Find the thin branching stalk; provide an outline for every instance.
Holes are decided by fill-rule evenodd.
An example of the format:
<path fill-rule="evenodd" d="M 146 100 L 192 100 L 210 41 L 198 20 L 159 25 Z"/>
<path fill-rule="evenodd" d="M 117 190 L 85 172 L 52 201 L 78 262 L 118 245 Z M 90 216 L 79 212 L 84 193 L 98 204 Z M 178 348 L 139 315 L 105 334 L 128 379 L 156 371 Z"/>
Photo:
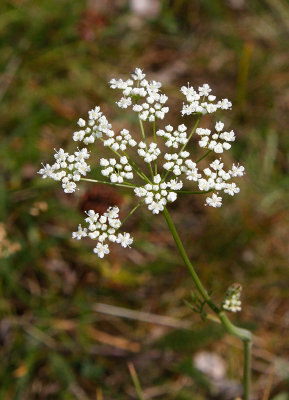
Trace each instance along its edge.
<path fill-rule="evenodd" d="M 211 152 L 213 150 L 208 150 L 207 152 L 196 161 L 196 165 L 197 164 L 202 160 L 208 156 Z"/>
<path fill-rule="evenodd" d="M 84 178 L 80 178 L 81 181 L 85 181 L 90 182 L 103 184 L 115 186 L 129 188 L 135 188 L 138 186 L 132 185 L 130 184 L 125 182 L 121 183 L 113 183 L 109 181 L 104 181 L 92 179 Z"/>
<path fill-rule="evenodd" d="M 199 292 L 205 301 L 221 322 L 227 332 L 243 341 L 244 347 L 244 369 L 243 378 L 244 396 L 244 400 L 250 400 L 251 378 L 251 348 L 253 340 L 253 337 L 250 331 L 236 326 L 232 323 L 222 309 L 215 304 L 202 283 L 195 270 L 195 269 L 190 261 L 182 243 L 175 226 L 166 207 L 164 209 L 164 214 L 166 221 L 174 239 L 179 252 L 182 257 Z"/>

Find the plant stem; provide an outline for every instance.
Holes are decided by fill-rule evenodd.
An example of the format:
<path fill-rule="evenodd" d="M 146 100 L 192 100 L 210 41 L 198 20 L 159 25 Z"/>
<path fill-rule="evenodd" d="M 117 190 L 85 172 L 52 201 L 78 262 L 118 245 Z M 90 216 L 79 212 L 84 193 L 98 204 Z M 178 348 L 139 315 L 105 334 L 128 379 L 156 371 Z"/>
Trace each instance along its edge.
<path fill-rule="evenodd" d="M 84 181 L 96 183 L 105 184 L 115 186 L 130 188 L 135 188 L 139 186 L 131 185 L 129 183 L 125 183 L 125 182 L 121 184 L 120 183 L 116 183 L 105 181 L 90 179 L 86 178 L 82 178 L 79 180 Z"/>
<path fill-rule="evenodd" d="M 140 126 L 143 139 L 146 146 L 146 148 L 148 148 L 147 145 L 145 133 L 142 120 L 141 119 L 139 114 L 138 113 L 138 118 Z M 152 179 L 153 181 L 154 176 L 151 164 L 150 162 L 148 163 Z"/>
<path fill-rule="evenodd" d="M 210 154 L 212 150 L 208 150 L 205 154 L 196 161 L 196 164 L 200 162 L 202 160 L 209 154 Z"/>
<path fill-rule="evenodd" d="M 129 213 L 123 220 L 121 224 L 121 226 L 125 223 L 128 218 L 133 214 L 144 201 L 145 200 L 143 200 L 139 202 Z"/>
<path fill-rule="evenodd" d="M 174 224 L 166 207 L 164 209 L 164 215 L 180 254 L 188 269 L 198 290 L 210 308 L 215 313 L 227 332 L 237 337 L 244 342 L 244 372 L 243 376 L 244 396 L 244 400 L 250 400 L 251 364 L 251 349 L 253 338 L 251 332 L 245 329 L 235 326 L 229 319 L 222 309 L 219 308 L 213 301 L 200 280 L 195 270 L 188 257 Z"/>
<path fill-rule="evenodd" d="M 172 190 L 175 191 L 176 193 L 183 194 L 205 194 L 209 193 L 213 191 L 213 189 L 211 189 L 207 191 L 198 191 L 182 190 Z"/>
<path fill-rule="evenodd" d="M 202 116 L 201 114 L 197 119 L 197 120 L 191 131 L 187 141 L 182 147 L 178 154 L 178 155 L 183 151 L 184 151 L 185 148 L 189 142 L 192 136 L 196 130 L 200 121 L 200 120 Z"/>
<path fill-rule="evenodd" d="M 153 131 L 154 143 L 157 143 L 156 136 L 156 123 L 157 122 L 153 121 Z M 155 171 L 155 175 L 157 175 L 157 160 L 155 160 L 154 165 Z"/>
<path fill-rule="evenodd" d="M 252 340 L 248 341 L 243 341 L 244 349 L 244 360 L 243 375 L 244 395 L 244 400 L 250 400 L 251 384 L 251 360 L 252 344 Z"/>

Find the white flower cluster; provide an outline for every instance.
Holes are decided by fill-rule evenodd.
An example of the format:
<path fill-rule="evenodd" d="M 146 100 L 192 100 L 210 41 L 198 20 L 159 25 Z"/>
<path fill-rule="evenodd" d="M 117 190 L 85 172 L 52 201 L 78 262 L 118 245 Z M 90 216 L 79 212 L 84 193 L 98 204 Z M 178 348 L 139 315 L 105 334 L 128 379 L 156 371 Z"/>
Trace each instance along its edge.
<path fill-rule="evenodd" d="M 233 129 L 229 132 L 222 132 L 224 124 L 220 121 L 215 124 L 215 128 L 216 132 L 211 136 L 211 129 L 196 128 L 196 133 L 202 138 L 199 142 L 199 146 L 203 148 L 207 148 L 214 151 L 216 153 L 223 153 L 224 150 L 228 150 L 231 148 L 231 144 L 229 142 L 235 141 L 235 135 Z"/>
<path fill-rule="evenodd" d="M 104 141 L 104 145 L 110 147 L 112 150 L 117 151 L 119 150 L 124 151 L 126 150 L 128 146 L 133 147 L 135 147 L 137 143 L 132 137 L 127 129 L 123 129 L 116 137 L 111 137 L 108 139 Z"/>
<path fill-rule="evenodd" d="M 115 206 L 108 208 L 107 212 L 100 216 L 92 210 L 86 211 L 87 217 L 85 220 L 89 226 L 84 228 L 80 225 L 78 226 L 78 230 L 72 233 L 72 238 L 79 240 L 84 237 L 89 237 L 94 240 L 97 240 L 97 244 L 93 251 L 97 254 L 99 258 L 103 258 L 107 254 L 110 252 L 108 244 L 106 243 L 107 241 L 119 243 L 123 248 L 129 247 L 133 242 L 133 238 L 131 238 L 130 234 L 125 232 L 116 234 L 121 225 L 119 218 L 119 208 Z"/>
<path fill-rule="evenodd" d="M 96 107 L 88 112 L 88 118 L 89 116 L 88 122 L 81 118 L 78 120 L 78 124 L 82 129 L 73 133 L 73 141 L 83 141 L 87 145 L 95 142 L 95 139 L 102 138 L 104 134 L 109 137 L 113 137 L 114 135 L 111 124 L 109 124 L 106 118 L 100 110 L 100 107 Z"/>
<path fill-rule="evenodd" d="M 190 154 L 188 151 L 183 151 L 178 154 L 176 153 L 171 154 L 167 152 L 164 157 L 167 162 L 162 167 L 168 171 L 171 171 L 174 175 L 179 176 L 183 173 L 186 175 L 186 180 L 191 180 L 197 182 L 201 176 L 198 172 L 197 164 L 191 160 L 185 158 L 188 158 Z"/>
<path fill-rule="evenodd" d="M 106 167 L 101 170 L 102 175 L 108 177 L 112 183 L 123 183 L 125 178 L 130 180 L 134 178 L 133 174 L 131 165 L 130 165 L 126 156 L 122 156 L 121 158 L 120 156 L 119 162 L 114 158 L 107 159 L 105 158 L 101 158 L 100 161 L 100 166 L 104 167 Z"/>
<path fill-rule="evenodd" d="M 153 142 L 149 144 L 148 148 L 145 142 L 141 141 L 138 146 L 139 146 L 138 153 L 144 160 L 147 163 L 149 163 L 157 159 L 161 152 L 156 143 Z"/>
<path fill-rule="evenodd" d="M 226 293 L 226 295 L 222 305 L 223 309 L 224 309 L 231 312 L 237 312 L 241 311 L 241 299 L 240 301 L 242 288 L 240 284 L 232 284 L 228 289 Z"/>
<path fill-rule="evenodd" d="M 167 162 L 163 164 L 163 168 L 168 171 L 172 171 L 174 175 L 178 176 L 182 174 L 183 170 L 183 163 L 185 158 L 189 157 L 190 153 L 186 151 L 183 151 L 178 154 L 179 153 L 165 153 L 164 158 Z"/>
<path fill-rule="evenodd" d="M 210 94 L 212 90 L 208 84 L 204 84 L 203 86 L 199 87 L 197 92 L 194 87 L 188 86 L 181 87 L 181 91 L 185 96 L 188 103 L 184 103 L 182 110 L 182 115 L 201 114 L 214 113 L 219 109 L 226 110 L 231 109 L 232 103 L 227 99 L 223 99 L 215 103 L 216 96 Z"/>
<path fill-rule="evenodd" d="M 170 147 L 177 149 L 180 145 L 184 145 L 186 144 L 188 140 L 186 130 L 187 132 L 187 127 L 183 124 L 179 125 L 176 131 L 175 131 L 171 125 L 167 125 L 164 130 L 157 130 L 156 135 L 163 137 L 166 139 L 165 146 Z"/>
<path fill-rule="evenodd" d="M 122 129 L 117 135 L 98 106 L 88 112 L 88 121 L 81 118 L 77 121 L 80 129 L 73 134 L 74 141 L 83 141 L 86 145 L 94 143 L 97 138 L 109 151 L 114 153 L 113 158 L 100 158 L 101 174 L 108 179 L 107 183 L 133 188 L 136 196 L 141 197 L 148 208 L 153 214 L 157 214 L 164 210 L 167 203 L 175 201 L 179 193 L 210 193 L 205 200 L 205 205 L 213 207 L 221 207 L 223 193 L 233 196 L 241 191 L 232 178 L 244 176 L 244 167 L 233 164 L 230 170 L 224 170 L 224 165 L 221 159 L 217 159 L 209 164 L 209 167 L 200 170 L 198 163 L 211 153 L 208 151 L 194 163 L 187 147 L 189 138 L 193 135 L 195 129 L 199 139 L 199 146 L 220 154 L 231 148 L 231 143 L 235 141 L 235 135 L 233 131 L 224 131 L 224 124 L 220 121 L 216 122 L 214 131 L 208 129 L 194 128 L 189 135 L 186 124 L 180 124 L 175 128 L 168 124 L 162 129 L 156 129 L 156 119 L 163 119 L 168 110 L 166 106 L 167 96 L 160 93 L 161 83 L 154 81 L 148 81 L 141 69 L 137 68 L 129 80 L 111 79 L 110 84 L 111 88 L 122 90 L 123 97 L 117 103 L 120 108 L 129 108 L 138 113 L 140 120 L 140 127 L 139 138 L 131 134 L 127 129 Z M 90 154 L 85 147 L 71 155 L 60 149 L 55 155 L 55 161 L 53 165 L 46 164 L 39 171 L 43 178 L 51 178 L 62 182 L 62 187 L 67 194 L 76 191 L 76 183 L 91 170 L 86 162 Z M 219 109 L 226 110 L 231 108 L 231 103 L 226 99 L 218 101 L 211 91 L 209 85 L 205 84 L 196 90 L 190 86 L 183 86 L 181 90 L 187 101 L 181 111 L 183 115 L 198 114 L 198 119 L 203 114 L 215 112 Z M 110 229 L 118 229 L 102 221 L 106 220 L 113 221 L 118 218 L 105 215 L 99 218 L 89 210 L 89 217 L 93 218 L 99 224 L 95 230 L 80 227 L 78 233 L 74 233 L 75 237 L 99 235 L 100 239 L 96 249 L 97 254 L 101 257 L 108 252 L 108 246 L 104 242 L 103 238 L 114 238 L 114 233 Z M 158 144 L 159 137 L 163 137 L 168 153 L 164 153 L 160 163 L 161 149 Z M 181 190 L 184 182 L 195 184 L 191 189 Z M 131 239 L 127 236 L 117 236 L 116 240 L 123 240 L 124 244 Z M 133 149 L 136 156 L 141 159 L 142 165 L 131 155 Z M 136 177 L 140 178 L 141 182 L 129 182 Z M 143 127 L 142 120 L 153 123 Z M 116 213 L 114 208 L 107 213 Z M 147 135 L 149 126 L 152 134 Z M 146 168 L 142 168 L 146 163 L 150 164 Z M 197 125 L 195 120 L 193 126 Z"/>
<path fill-rule="evenodd" d="M 113 89 L 117 89 L 122 90 L 123 96 L 116 104 L 121 108 L 127 108 L 132 106 L 133 111 L 138 112 L 141 120 L 153 122 L 157 119 L 163 119 L 165 115 L 170 109 L 164 105 L 168 99 L 166 95 L 158 93 L 162 83 L 155 81 L 149 81 L 145 79 L 145 75 L 140 68 L 136 68 L 135 72 L 132 74 L 132 78 L 125 81 L 121 79 L 112 79 L 109 86 Z"/>
<path fill-rule="evenodd" d="M 182 182 L 178 182 L 175 178 L 167 182 L 163 182 L 161 176 L 158 174 L 154 176 L 153 184 L 147 184 L 143 187 L 139 187 L 134 189 L 136 196 L 145 198 L 144 202 L 148 205 L 148 209 L 154 214 L 159 214 L 159 212 L 164 210 L 164 206 L 169 202 L 174 202 L 177 198 L 177 193 L 175 192 L 181 189 L 183 185 Z"/>
<path fill-rule="evenodd" d="M 67 153 L 61 148 L 55 153 L 54 157 L 56 161 L 53 165 L 48 164 L 44 165 L 38 172 L 44 178 L 49 178 L 53 179 L 57 181 L 61 181 L 65 193 L 71 193 L 75 192 L 76 188 L 76 184 L 81 178 L 81 176 L 85 176 L 90 170 L 90 166 L 84 161 L 89 158 L 90 154 L 86 148 L 79 150 L 75 151 L 75 153 L 71 155 Z"/>
<path fill-rule="evenodd" d="M 224 164 L 218 159 L 217 159 L 210 164 L 211 169 L 207 168 L 203 170 L 206 178 L 200 178 L 198 181 L 199 190 L 204 191 L 222 191 L 232 196 L 239 193 L 240 189 L 232 182 L 228 182 L 232 177 L 243 176 L 244 174 L 244 166 L 235 166 L 233 163 L 232 169 L 227 172 L 223 169 Z M 222 198 L 217 196 L 216 194 L 213 194 L 212 198 L 207 197 L 206 201 L 206 205 L 214 207 L 221 207 L 222 203 Z"/>

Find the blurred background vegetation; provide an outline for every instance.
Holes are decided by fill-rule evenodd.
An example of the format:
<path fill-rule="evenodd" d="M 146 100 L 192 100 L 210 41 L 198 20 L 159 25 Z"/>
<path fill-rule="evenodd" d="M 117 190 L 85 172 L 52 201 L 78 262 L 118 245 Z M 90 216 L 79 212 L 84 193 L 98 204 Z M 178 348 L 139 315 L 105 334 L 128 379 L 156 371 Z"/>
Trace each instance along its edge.
<path fill-rule="evenodd" d="M 226 199 L 222 209 L 214 210 L 203 207 L 203 198 L 184 197 L 171 207 L 174 218 L 199 273 L 217 301 L 221 302 L 225 288 L 237 281 L 243 286 L 243 312 L 233 319 L 252 329 L 256 336 L 253 358 L 253 375 L 255 399 L 289 400 L 288 232 L 289 91 L 288 58 L 289 5 L 288 0 L 73 0 L 9 0 L 2 0 L 0 7 L 0 115 L 1 133 L 0 156 L 0 346 L 0 400 L 73 399 L 136 399 L 127 364 L 133 363 L 139 375 L 146 399 L 233 399 L 240 395 L 238 384 L 242 371 L 242 353 L 239 341 L 227 336 L 219 326 L 211 322 L 203 322 L 185 306 L 184 299 L 189 300 L 192 283 L 177 253 L 162 216 L 153 217 L 143 208 L 127 222 L 127 230 L 135 235 L 135 246 L 128 252 L 114 246 L 110 256 L 101 262 L 91 251 L 91 243 L 71 241 L 71 233 L 82 219 L 84 209 L 92 208 L 102 212 L 108 205 L 119 204 L 124 215 L 135 202 L 127 192 L 100 186 L 94 187 L 84 184 L 76 195 L 64 195 L 59 185 L 37 176 L 41 161 L 51 162 L 54 148 L 73 149 L 72 136 L 78 118 L 96 105 L 100 105 L 115 128 L 126 127 L 136 130 L 135 120 L 115 107 L 116 93 L 109 89 L 107 82 L 110 78 L 126 75 L 139 65 L 153 78 L 164 82 L 164 90 L 170 97 L 171 123 L 179 123 L 182 98 L 178 90 L 180 85 L 209 83 L 218 97 L 227 97 L 233 101 L 233 110 L 221 117 L 236 131 L 238 139 L 226 161 L 239 160 L 248 172 L 241 184 L 241 194 L 233 199 Z M 123 319 L 111 305 L 137 311 L 133 319 Z M 169 322 L 160 317 L 147 323 L 155 314 L 172 318 Z"/>

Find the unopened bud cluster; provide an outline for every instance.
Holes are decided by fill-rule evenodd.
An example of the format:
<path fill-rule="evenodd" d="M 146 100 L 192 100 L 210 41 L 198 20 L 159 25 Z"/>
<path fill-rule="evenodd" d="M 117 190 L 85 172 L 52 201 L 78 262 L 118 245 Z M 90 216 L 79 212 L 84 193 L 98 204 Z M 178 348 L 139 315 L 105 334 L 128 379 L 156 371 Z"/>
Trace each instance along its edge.
<path fill-rule="evenodd" d="M 240 284 L 236 283 L 232 285 L 227 289 L 227 290 L 224 301 L 223 300 L 222 308 L 228 311 L 233 312 L 237 312 L 241 311 L 241 299 L 240 301 L 242 288 Z"/>

